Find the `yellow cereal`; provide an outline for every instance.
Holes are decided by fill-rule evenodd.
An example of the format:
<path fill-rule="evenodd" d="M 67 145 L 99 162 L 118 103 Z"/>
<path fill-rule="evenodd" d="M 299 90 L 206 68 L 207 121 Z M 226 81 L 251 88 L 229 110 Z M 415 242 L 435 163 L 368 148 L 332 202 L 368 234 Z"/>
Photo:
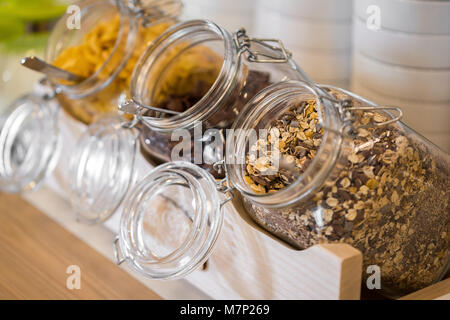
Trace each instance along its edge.
<path fill-rule="evenodd" d="M 132 54 L 125 66 L 111 84 L 96 94 L 87 98 L 80 100 L 72 100 L 68 99 L 62 95 L 59 96 L 64 108 L 74 117 L 83 122 L 89 124 L 98 113 L 117 112 L 117 99 L 120 94 L 128 90 L 132 72 L 137 61 L 144 51 L 153 40 L 173 24 L 173 22 L 168 21 L 155 24 L 148 28 L 139 27 L 136 44 Z M 86 34 L 80 44 L 73 46 L 64 49 L 53 62 L 53 65 L 68 71 L 87 77 L 91 76 L 98 71 L 111 56 L 111 54 L 116 44 L 120 26 L 120 16 L 118 15 L 106 21 L 101 21 Z M 98 75 L 99 78 L 108 78 L 112 72 L 111 68 L 103 68 Z M 122 55 L 114 56 L 115 59 L 121 59 Z"/>

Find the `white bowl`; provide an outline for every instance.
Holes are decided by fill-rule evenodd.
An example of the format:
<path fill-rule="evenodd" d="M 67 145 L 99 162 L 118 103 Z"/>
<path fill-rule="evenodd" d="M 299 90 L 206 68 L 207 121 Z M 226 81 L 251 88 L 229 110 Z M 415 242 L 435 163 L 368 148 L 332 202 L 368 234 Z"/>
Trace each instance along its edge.
<path fill-rule="evenodd" d="M 232 15 L 219 15 L 215 17 L 213 21 L 227 30 L 231 32 L 234 32 L 241 28 L 245 28 L 246 31 L 249 36 L 253 36 L 254 32 L 253 28 L 254 24 L 252 20 L 247 15 L 243 14 L 236 14 Z"/>
<path fill-rule="evenodd" d="M 360 82 L 366 87 L 380 94 L 409 100 L 430 101 L 450 101 L 450 69 L 439 70 L 433 69 L 423 69 L 399 66 L 378 61 L 366 56 L 359 52 L 355 51 L 353 55 L 352 72 L 352 80 Z"/>
<path fill-rule="evenodd" d="M 450 120 L 450 101 L 440 103 L 438 102 L 415 101 L 400 99 L 379 94 L 367 88 L 360 82 L 352 81 L 351 87 L 352 91 L 360 95 L 381 105 L 388 105 L 401 107 L 403 113 L 403 117 L 402 121 L 409 125 L 410 127 L 423 134 L 445 134 L 450 135 L 449 118 Z"/>
<path fill-rule="evenodd" d="M 250 12 L 254 11 L 257 1 L 253 0 L 187 0 L 183 2 L 184 8 L 195 7 L 201 7 L 199 8 L 214 10 L 220 13 L 222 11 L 239 13 L 244 11 L 246 12 Z"/>
<path fill-rule="evenodd" d="M 276 12 L 296 18 L 310 19 L 316 21 L 351 21 L 352 4 L 352 0 L 313 0 L 315 1 L 307 0 L 260 0 L 259 7 L 264 7 Z M 255 2 L 255 6 L 258 5 L 258 2 Z"/>
<path fill-rule="evenodd" d="M 259 37 L 271 37 L 281 39 L 286 46 L 309 49 L 349 50 L 351 47 L 351 21 L 341 22 L 327 22 L 310 20 L 290 17 L 275 11 L 270 10 L 262 7 L 257 10 L 255 18 L 255 35 Z"/>
<path fill-rule="evenodd" d="M 214 22 L 220 26 L 231 32 L 235 32 L 240 28 L 245 28 L 247 32 L 250 36 L 253 36 L 253 28 L 254 24 L 253 20 L 253 16 L 248 14 L 244 12 L 229 12 L 227 11 L 223 12 L 206 8 L 194 7 L 192 6 L 185 9 L 182 16 L 182 20 L 201 19 L 208 19 Z"/>
<path fill-rule="evenodd" d="M 353 26 L 353 45 L 355 49 L 370 57 L 384 62 L 406 66 L 425 68 L 450 68 L 450 34 L 446 35 L 430 35 L 416 34 L 394 31 L 382 28 L 378 30 L 372 30 L 367 27 L 365 22 L 360 18 L 355 16 Z"/>
<path fill-rule="evenodd" d="M 393 30 L 413 33 L 430 34 L 450 34 L 450 1 L 432 1 L 410 0 L 358 0 L 354 2 L 354 13 L 365 21 L 371 15 L 366 10 L 371 6 L 379 7 L 381 27 Z"/>
<path fill-rule="evenodd" d="M 291 50 L 294 61 L 315 81 L 326 81 L 347 80 L 350 78 L 351 60 L 351 53 L 338 51 L 336 52 L 329 52 L 317 50 L 306 50 L 302 48 L 297 48 L 288 48 Z"/>

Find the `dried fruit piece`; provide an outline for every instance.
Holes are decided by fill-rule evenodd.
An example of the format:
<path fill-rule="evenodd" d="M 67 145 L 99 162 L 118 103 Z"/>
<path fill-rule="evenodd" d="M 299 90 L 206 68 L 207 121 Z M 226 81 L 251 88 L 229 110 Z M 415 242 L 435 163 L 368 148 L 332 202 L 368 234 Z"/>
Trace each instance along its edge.
<path fill-rule="evenodd" d="M 366 183 L 366 186 L 371 189 L 373 190 L 374 189 L 378 186 L 378 182 L 374 179 L 373 178 L 369 179 Z"/>

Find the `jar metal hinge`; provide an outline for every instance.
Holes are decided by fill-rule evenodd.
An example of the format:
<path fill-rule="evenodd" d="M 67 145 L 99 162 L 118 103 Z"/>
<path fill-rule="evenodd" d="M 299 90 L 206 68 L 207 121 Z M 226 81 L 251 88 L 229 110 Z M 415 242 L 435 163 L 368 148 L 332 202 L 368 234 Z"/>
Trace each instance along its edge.
<path fill-rule="evenodd" d="M 118 247 L 119 237 L 120 236 L 116 236 L 113 242 L 113 253 L 115 261 L 116 264 L 118 265 L 122 264 L 126 260 L 124 257 L 120 257 L 120 251 Z"/>
<path fill-rule="evenodd" d="M 231 186 L 227 169 L 226 165 L 224 160 L 216 161 L 213 165 L 213 169 L 217 171 L 220 174 L 225 173 L 225 177 L 222 179 L 217 181 L 217 191 L 218 191 L 226 196 L 226 198 L 221 201 L 220 205 L 221 207 L 231 200 L 233 199 L 233 191 L 235 188 Z"/>
<path fill-rule="evenodd" d="M 52 88 L 49 82 L 47 77 L 43 77 L 45 78 L 38 79 L 37 86 L 35 86 L 34 94 L 46 101 L 50 101 L 56 98 L 56 95 L 59 93 L 53 88 Z M 40 90 L 36 89 L 39 88 Z"/>
<path fill-rule="evenodd" d="M 149 5 L 143 5 L 141 0 L 128 0 L 128 6 L 136 16 L 137 18 L 142 19 L 142 24 L 145 28 L 157 21 L 161 21 L 165 19 L 169 19 L 173 18 L 177 16 L 181 13 L 182 3 L 178 0 L 155 0 Z"/>
<path fill-rule="evenodd" d="M 365 106 L 355 107 L 352 100 L 348 99 L 344 99 L 338 100 L 319 86 L 318 88 L 315 84 L 308 83 L 308 85 L 317 95 L 321 100 L 325 99 L 330 101 L 335 105 L 342 120 L 343 124 L 339 132 L 330 128 L 323 128 L 332 131 L 342 135 L 353 136 L 357 133 L 358 129 L 373 127 L 381 127 L 399 121 L 404 116 L 401 108 L 394 106 Z M 388 110 L 397 112 L 397 115 L 383 121 L 377 122 L 372 121 L 364 125 L 354 125 L 355 115 L 353 111 L 386 111 Z"/>
<path fill-rule="evenodd" d="M 132 114 L 133 118 L 130 122 L 124 125 L 124 127 L 131 128 L 135 127 L 141 121 L 145 123 L 147 118 L 153 118 L 155 117 L 145 116 L 141 115 L 147 110 L 150 110 L 159 114 L 162 116 L 162 114 L 177 115 L 181 113 L 179 112 L 173 111 L 145 105 L 139 103 L 133 99 L 129 99 L 123 103 L 119 104 L 119 110 L 126 114 Z"/>
<path fill-rule="evenodd" d="M 340 115 L 343 122 L 343 129 L 342 129 L 345 134 L 353 135 L 357 133 L 358 129 L 373 127 L 382 127 L 387 125 L 398 121 L 402 119 L 403 113 L 401 108 L 393 106 L 366 106 L 354 107 L 353 101 L 346 99 L 338 101 L 337 106 Z M 372 121 L 367 124 L 363 125 L 354 125 L 355 116 L 352 111 L 386 111 L 388 110 L 395 111 L 399 114 L 383 121 L 377 122 Z"/>
<path fill-rule="evenodd" d="M 278 39 L 268 38 L 250 38 L 246 33 L 245 29 L 241 28 L 234 34 L 235 42 L 240 54 L 247 53 L 247 58 L 250 62 L 267 63 L 284 63 L 288 62 L 292 55 L 284 46 L 282 42 Z M 273 51 L 275 54 L 270 54 L 266 52 L 258 51 L 251 49 L 251 43 L 256 43 L 260 45 Z"/>

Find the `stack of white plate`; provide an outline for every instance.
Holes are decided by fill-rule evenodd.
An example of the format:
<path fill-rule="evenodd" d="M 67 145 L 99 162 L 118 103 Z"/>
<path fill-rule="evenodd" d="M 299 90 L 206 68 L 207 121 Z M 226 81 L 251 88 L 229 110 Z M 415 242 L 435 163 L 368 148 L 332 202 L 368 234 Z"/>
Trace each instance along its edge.
<path fill-rule="evenodd" d="M 352 0 L 280 0 L 276 1 L 270 0 L 259 0 L 256 10 L 255 25 L 255 35 L 262 37 L 271 37 L 281 39 L 283 43 L 293 54 L 294 59 L 304 71 L 308 73 L 315 81 L 347 88 L 350 78 L 351 56 L 351 46 Z"/>
<path fill-rule="evenodd" d="M 257 4 L 257 0 L 184 0 L 183 19 L 208 19 L 213 21 L 231 32 L 235 31 L 242 27 L 246 29 L 249 34 L 251 33 L 254 22 L 253 18 L 254 18 L 255 7 Z"/>
<path fill-rule="evenodd" d="M 354 51 L 353 55 L 352 90 L 380 104 L 398 105 L 403 108 L 405 122 L 415 129 L 446 150 L 450 150 L 450 76 L 450 1 L 410 0 L 359 0 L 354 2 L 353 43 Z M 376 10 L 379 14 L 379 25 L 376 24 Z"/>

